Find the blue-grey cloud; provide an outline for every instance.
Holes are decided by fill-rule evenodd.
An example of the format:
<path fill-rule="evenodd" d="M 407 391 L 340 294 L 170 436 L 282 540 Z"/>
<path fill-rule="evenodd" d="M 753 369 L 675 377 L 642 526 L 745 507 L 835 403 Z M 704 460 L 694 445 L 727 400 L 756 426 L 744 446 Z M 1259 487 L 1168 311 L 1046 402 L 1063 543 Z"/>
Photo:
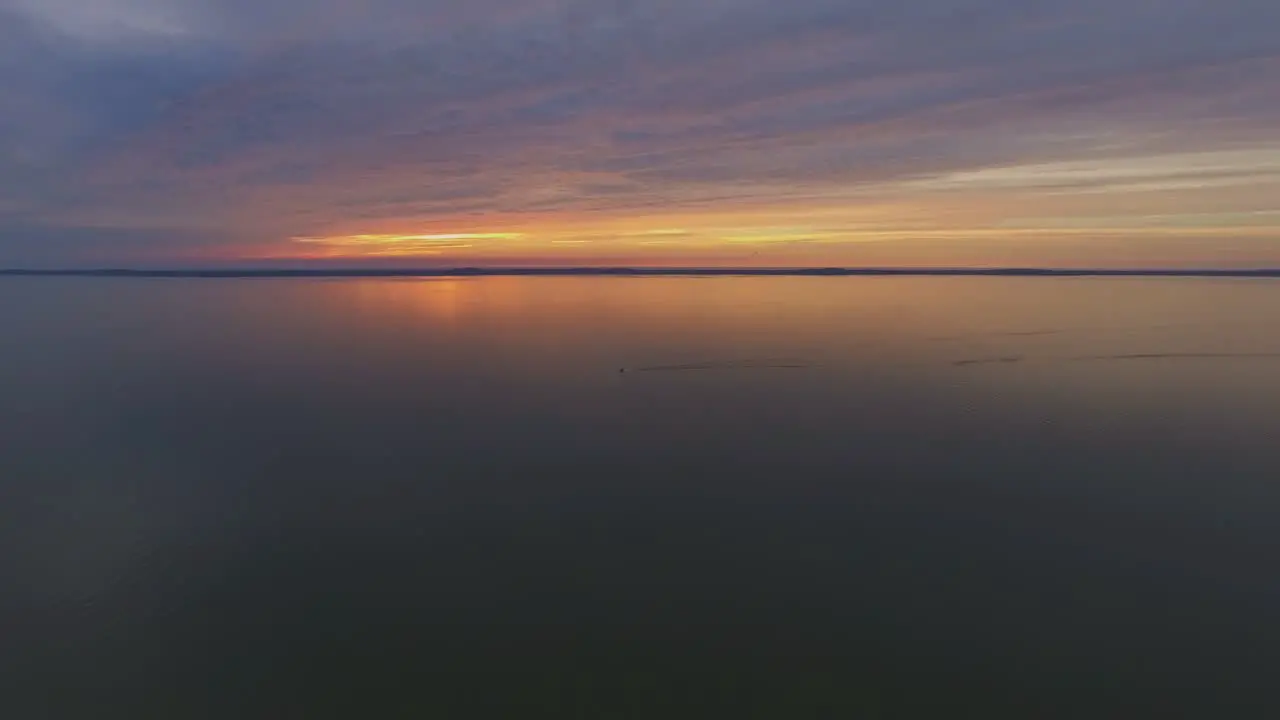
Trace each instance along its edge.
<path fill-rule="evenodd" d="M 424 218 L 472 213 L 600 212 L 760 201 L 956 177 L 998 165 L 1276 146 L 1280 130 L 1280 6 L 1270 0 L 1053 0 L 792 0 L 472 0 L 308 0 L 0 0 L 0 239 L 0 263 L 51 255 L 33 245 L 33 227 L 82 239 L 101 227 L 165 248 L 167 234 L 285 236 L 358 219 Z"/>

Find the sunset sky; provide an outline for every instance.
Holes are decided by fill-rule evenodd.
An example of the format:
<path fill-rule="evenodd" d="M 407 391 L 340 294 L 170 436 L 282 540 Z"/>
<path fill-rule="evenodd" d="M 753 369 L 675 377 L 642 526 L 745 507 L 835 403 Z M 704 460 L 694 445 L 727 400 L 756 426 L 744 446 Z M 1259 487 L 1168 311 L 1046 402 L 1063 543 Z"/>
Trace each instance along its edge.
<path fill-rule="evenodd" d="M 0 0 L 0 267 L 349 265 L 613 265 L 1235 267 L 1280 266 L 1280 2 L 1273 0 L 350 0 Z"/>

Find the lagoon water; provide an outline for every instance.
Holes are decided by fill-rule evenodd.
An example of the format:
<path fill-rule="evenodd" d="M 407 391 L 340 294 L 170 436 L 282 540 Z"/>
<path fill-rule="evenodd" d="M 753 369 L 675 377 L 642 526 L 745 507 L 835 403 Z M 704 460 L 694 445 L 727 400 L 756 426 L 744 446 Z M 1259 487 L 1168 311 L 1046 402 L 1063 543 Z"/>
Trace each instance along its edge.
<path fill-rule="evenodd" d="M 0 616 L 0 715 L 9 720 L 80 718 L 428 718 L 1261 717 L 1280 707 L 1272 692 L 1280 637 L 1280 280 L 1211 278 L 782 277 L 482 277 L 425 279 L 230 279 L 4 278 L 0 284 Z"/>

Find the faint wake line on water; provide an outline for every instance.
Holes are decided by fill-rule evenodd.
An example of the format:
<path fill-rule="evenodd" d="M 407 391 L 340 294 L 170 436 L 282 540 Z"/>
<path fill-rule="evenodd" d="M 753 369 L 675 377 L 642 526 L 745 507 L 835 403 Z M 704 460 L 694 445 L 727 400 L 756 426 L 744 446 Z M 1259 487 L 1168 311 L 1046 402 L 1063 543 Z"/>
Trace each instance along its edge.
<path fill-rule="evenodd" d="M 1175 359 L 1280 359 L 1280 352 L 1250 353 L 1193 353 L 1163 352 L 1161 353 L 1138 353 L 1103 355 L 1077 356 L 1066 358 L 1044 358 L 1051 361 L 1056 360 L 1078 362 L 1130 361 Z M 953 361 L 953 366 L 970 366 L 994 364 L 1011 364 L 1030 359 L 1023 356 L 1002 356 L 998 357 L 970 358 Z"/>
<path fill-rule="evenodd" d="M 1150 352 L 1121 354 L 1031 358 L 1023 355 L 1009 355 L 967 358 L 951 361 L 951 365 L 958 367 L 967 367 L 989 365 L 1009 365 L 1032 361 L 1061 362 L 1098 362 L 1115 361 L 1223 359 L 1280 359 L 1280 352 L 1246 353 L 1172 352 Z M 757 359 L 759 360 L 713 361 L 620 368 L 618 373 L 652 373 L 755 369 L 803 369 L 815 367 L 815 363 L 797 359 Z"/>
<path fill-rule="evenodd" d="M 1003 356 L 1001 357 L 964 359 L 952 362 L 952 364 L 958 366 L 982 365 L 987 364 L 1009 364 L 1022 362 L 1025 358 L 1021 356 Z"/>
<path fill-rule="evenodd" d="M 1157 360 L 1162 359 L 1241 359 L 1280 358 L 1280 353 L 1133 353 L 1129 354 L 1087 356 L 1075 356 L 1072 360 L 1082 362 L 1095 361 Z"/>
<path fill-rule="evenodd" d="M 657 372 L 672 372 L 718 370 L 751 369 L 801 369 L 813 367 L 813 364 L 803 360 L 787 359 L 763 359 L 759 360 L 717 361 L 664 365 L 645 366 L 634 368 L 621 368 L 618 372 L 644 372 L 648 373 Z"/>

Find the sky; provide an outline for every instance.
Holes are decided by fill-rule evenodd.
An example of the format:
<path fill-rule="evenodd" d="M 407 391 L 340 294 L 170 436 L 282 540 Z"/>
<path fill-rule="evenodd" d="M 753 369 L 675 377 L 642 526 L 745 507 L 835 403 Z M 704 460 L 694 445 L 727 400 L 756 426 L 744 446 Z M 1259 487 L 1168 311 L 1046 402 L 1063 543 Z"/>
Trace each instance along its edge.
<path fill-rule="evenodd" d="M 1273 0 L 307 0 L 0 0 L 0 267 L 582 265 L 1232 267 L 1280 267 L 1280 4 Z"/>

